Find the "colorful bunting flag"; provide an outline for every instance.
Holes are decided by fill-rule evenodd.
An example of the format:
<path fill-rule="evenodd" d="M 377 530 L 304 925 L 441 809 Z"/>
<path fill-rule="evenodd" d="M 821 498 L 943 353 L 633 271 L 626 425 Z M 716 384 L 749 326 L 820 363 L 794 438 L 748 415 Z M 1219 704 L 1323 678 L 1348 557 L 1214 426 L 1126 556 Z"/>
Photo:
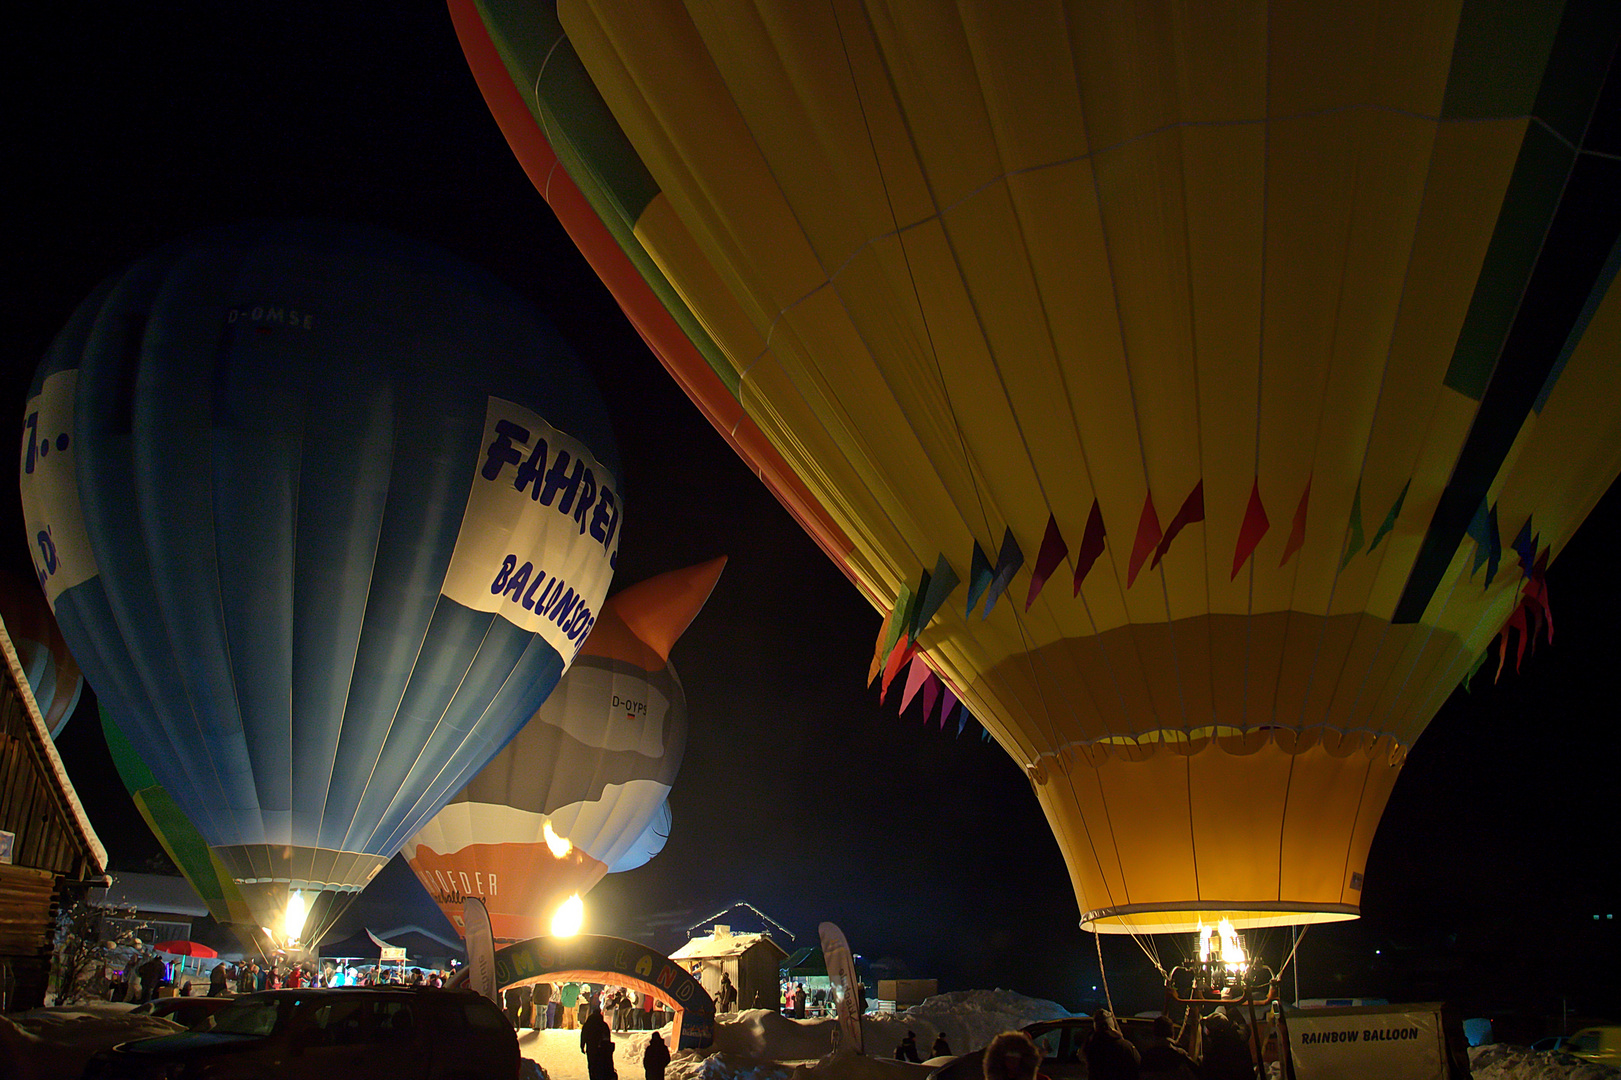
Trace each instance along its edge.
<path fill-rule="evenodd" d="M 940 721 L 942 729 L 946 728 L 955 710 L 959 709 L 959 701 L 951 686 L 942 681 L 941 685 L 942 699 L 940 717 Z M 959 726 L 959 736 L 962 728 Z"/>
<path fill-rule="evenodd" d="M 1477 655 L 1463 679 L 1463 684 L 1466 692 L 1473 692 L 1470 684 L 1472 680 L 1483 665 L 1487 657 L 1487 650 L 1483 649 L 1480 654 Z"/>
<path fill-rule="evenodd" d="M 903 694 L 898 712 L 904 713 L 931 673 L 921 652 L 914 652 L 908 668 Z"/>
<path fill-rule="evenodd" d="M 913 601 L 910 605 L 906 625 L 906 634 L 909 642 L 915 642 L 922 628 L 921 622 L 922 600 L 930 586 L 931 578 L 929 571 L 923 570 L 920 574 L 919 584 L 913 593 Z"/>
<path fill-rule="evenodd" d="M 1501 537 L 1497 512 L 1497 505 L 1493 504 L 1488 513 L 1488 534 L 1489 544 L 1487 572 L 1484 584 L 1489 586 L 1498 569 L 1501 557 Z"/>
<path fill-rule="evenodd" d="M 1078 595 L 1084 580 L 1105 548 L 1106 534 L 1098 500 L 1095 498 L 1089 514 L 1085 532 L 1078 552 L 1073 581 L 1073 595 Z"/>
<path fill-rule="evenodd" d="M 1128 566 L 1128 589 L 1132 585 L 1148 555 L 1156 549 L 1162 538 L 1162 534 L 1150 491 L 1146 496 Z"/>
<path fill-rule="evenodd" d="M 1362 522 L 1362 513 L 1360 497 L 1360 480 L 1354 495 L 1350 521 L 1350 531 L 1339 566 L 1339 571 L 1343 572 L 1348 563 L 1362 548 L 1365 540 Z"/>
<path fill-rule="evenodd" d="M 1235 579 L 1242 566 L 1249 560 L 1258 544 L 1269 528 L 1270 524 L 1260 497 L 1257 475 L 1252 484 L 1252 490 L 1236 544 L 1230 579 Z"/>
<path fill-rule="evenodd" d="M 1042 544 L 1034 567 L 1026 601 L 1024 607 L 1027 613 L 1053 571 L 1068 555 L 1068 547 L 1061 535 L 1054 515 L 1050 514 Z"/>
<path fill-rule="evenodd" d="M 923 724 L 928 724 L 938 700 L 942 683 L 931 669 L 922 687 L 923 709 Z"/>
<path fill-rule="evenodd" d="M 1311 478 L 1309 477 L 1292 520 L 1291 530 L 1279 563 L 1280 569 L 1303 546 L 1311 485 Z"/>
<path fill-rule="evenodd" d="M 1410 478 L 1403 488 L 1376 532 L 1368 548 L 1368 554 L 1372 554 L 1386 534 L 1393 530 L 1411 483 Z"/>
<path fill-rule="evenodd" d="M 927 579 L 927 586 L 922 591 L 922 598 L 916 618 L 917 627 L 914 638 L 926 628 L 959 582 L 958 577 L 943 554 L 937 557 L 935 569 Z"/>
<path fill-rule="evenodd" d="M 976 539 L 972 556 L 965 617 L 972 614 L 980 598 L 987 590 L 994 576 L 991 565 L 984 551 Z"/>
<path fill-rule="evenodd" d="M 1188 525 L 1204 521 L 1205 516 L 1202 478 L 1187 497 L 1167 528 L 1156 548 L 1150 568 L 1157 568 L 1170 545 L 1181 531 Z"/>
<path fill-rule="evenodd" d="M 910 661 L 916 647 L 900 638 L 896 643 L 886 660 L 881 682 L 880 701 L 886 700 L 890 687 L 901 668 Z"/>
<path fill-rule="evenodd" d="M 901 636 L 902 632 L 908 624 L 912 597 L 909 586 L 904 583 L 900 586 L 895 605 L 886 624 L 880 650 L 886 659 Z"/>
<path fill-rule="evenodd" d="M 1023 564 L 1024 556 L 1010 529 L 1006 528 L 997 563 L 988 593 L 983 618 L 987 618 L 1000 596 L 1005 590 L 1015 573 Z"/>
<path fill-rule="evenodd" d="M 1476 544 L 1470 575 L 1476 574 L 1487 561 L 1490 549 L 1488 508 L 1486 500 L 1483 498 L 1467 530 L 1467 534 Z"/>
<path fill-rule="evenodd" d="M 1512 547 L 1519 557 L 1521 567 L 1522 577 L 1529 577 L 1535 560 L 1535 543 L 1532 531 L 1532 519 L 1528 516 L 1524 524 L 1515 537 Z"/>

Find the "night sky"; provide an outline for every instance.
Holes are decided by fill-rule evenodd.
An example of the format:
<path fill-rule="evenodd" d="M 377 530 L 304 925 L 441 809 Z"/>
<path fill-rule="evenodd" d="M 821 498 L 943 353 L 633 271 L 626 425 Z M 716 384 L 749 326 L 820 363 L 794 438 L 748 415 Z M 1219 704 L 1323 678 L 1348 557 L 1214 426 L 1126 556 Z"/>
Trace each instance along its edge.
<path fill-rule="evenodd" d="M 615 587 L 725 553 L 731 560 L 707 606 L 672 654 L 688 694 L 691 728 L 667 849 L 644 868 L 607 878 L 588 898 L 588 930 L 634 936 L 673 949 L 689 924 L 742 899 L 812 945 L 821 919 L 841 923 L 857 953 L 897 974 L 939 978 L 942 990 L 1001 986 L 1075 1005 L 1093 997 L 1099 970 L 1059 853 L 1021 770 L 972 723 L 960 738 L 880 706 L 863 682 L 880 618 L 733 455 L 644 347 L 521 171 L 480 98 L 442 6 L 414 1 L 369 21 L 316 3 L 213 5 L 47 5 L 6 43 L 8 227 L 4 315 L 5 414 L 20 419 L 32 368 L 78 302 L 103 277 L 158 245 L 201 227 L 257 217 L 314 217 L 366 221 L 439 244 L 496 273 L 548 315 L 594 371 L 617 420 L 627 507 Z M 1608 972 L 1618 957 L 1617 910 L 1616 833 L 1621 744 L 1612 692 L 1621 642 L 1613 612 L 1621 596 L 1614 544 L 1621 508 L 1612 492 L 1548 574 L 1558 636 L 1492 686 L 1493 657 L 1471 693 L 1456 692 L 1413 751 L 1372 848 L 1361 922 L 1310 930 L 1301 949 L 1300 994 L 1455 1000 L 1472 1009 L 1558 1010 L 1560 997 L 1593 1016 L 1621 1007 Z M 88 696 L 60 746 L 116 868 L 137 869 L 156 850 L 112 774 Z M 1118 1005 L 1133 1010 L 1157 1005 L 1156 978 L 1131 942 L 1106 938 L 1103 953 Z M 22 575 L 30 571 L 14 486 L 0 518 L 0 559 Z M 436 908 L 408 888 L 365 901 L 370 912 L 398 903 L 401 922 L 438 919 Z M 1260 936 L 1274 963 L 1288 950 L 1287 930 Z"/>

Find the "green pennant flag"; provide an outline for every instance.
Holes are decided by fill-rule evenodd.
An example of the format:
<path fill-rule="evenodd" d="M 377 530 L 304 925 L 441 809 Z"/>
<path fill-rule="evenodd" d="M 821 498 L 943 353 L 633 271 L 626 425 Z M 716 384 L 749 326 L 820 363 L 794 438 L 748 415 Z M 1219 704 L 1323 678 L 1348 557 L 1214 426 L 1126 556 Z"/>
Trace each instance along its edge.
<path fill-rule="evenodd" d="M 1355 494 L 1351 511 L 1350 534 L 1338 570 L 1342 573 L 1348 563 L 1363 547 L 1364 539 L 1359 481 Z"/>
<path fill-rule="evenodd" d="M 887 658 L 898 640 L 903 629 L 909 625 L 910 609 L 912 595 L 909 586 L 903 583 L 901 587 L 884 632 L 883 642 L 880 652 Z"/>
<path fill-rule="evenodd" d="M 1411 484 L 1410 478 L 1403 488 L 1381 524 L 1377 530 L 1368 548 L 1370 554 L 1376 549 L 1383 538 L 1393 529 Z"/>
<path fill-rule="evenodd" d="M 1487 657 L 1487 650 L 1483 649 L 1480 654 L 1476 657 L 1463 680 L 1463 685 L 1466 692 L 1471 692 L 1472 689 L 1470 685 L 1471 681 L 1483 665 Z"/>

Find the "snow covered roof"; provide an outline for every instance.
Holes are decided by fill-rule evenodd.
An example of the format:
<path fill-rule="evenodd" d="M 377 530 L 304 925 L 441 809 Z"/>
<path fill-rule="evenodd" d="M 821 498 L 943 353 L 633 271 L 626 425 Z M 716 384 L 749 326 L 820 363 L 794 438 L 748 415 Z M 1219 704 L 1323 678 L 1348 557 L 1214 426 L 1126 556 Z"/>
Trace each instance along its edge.
<path fill-rule="evenodd" d="M 90 903 L 97 906 L 131 907 L 141 912 L 152 913 L 160 912 L 193 917 L 199 917 L 209 914 L 206 904 L 184 876 L 120 872 L 113 876 L 111 887 L 92 889 L 89 896 Z"/>
<path fill-rule="evenodd" d="M 105 873 L 108 863 L 107 852 L 92 826 L 56 749 L 8 632 L 0 622 L 0 652 L 36 735 L 36 742 L 52 771 L 82 840 L 85 844 L 96 873 Z"/>
<path fill-rule="evenodd" d="M 669 955 L 671 959 L 719 959 L 738 956 L 755 946 L 764 943 L 783 957 L 788 954 L 765 933 L 747 933 L 737 934 L 725 933 L 693 938 Z"/>

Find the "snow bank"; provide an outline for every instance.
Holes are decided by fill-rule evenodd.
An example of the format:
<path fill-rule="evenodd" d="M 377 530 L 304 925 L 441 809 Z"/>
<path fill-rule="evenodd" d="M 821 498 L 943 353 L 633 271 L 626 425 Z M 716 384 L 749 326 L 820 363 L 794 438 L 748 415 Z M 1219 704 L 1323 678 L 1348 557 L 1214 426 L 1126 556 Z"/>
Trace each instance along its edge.
<path fill-rule="evenodd" d="M 677 1053 L 667 1071 L 667 1080 L 921 1080 L 929 1068 L 894 1060 L 892 1054 L 908 1030 L 916 1034 L 921 1053 L 927 1053 L 937 1033 L 944 1031 L 954 1053 L 980 1048 L 998 1033 L 1041 1020 L 1071 1015 L 1061 1005 L 1003 990 L 958 992 L 938 995 L 898 1014 L 869 1014 L 863 1018 L 864 1057 L 844 1049 L 834 1053 L 836 1019 L 795 1020 L 769 1010 L 748 1010 L 724 1015 L 717 1021 L 715 1043 L 708 1051 Z M 641 1076 L 641 1061 L 651 1032 L 621 1032 L 615 1034 L 615 1065 L 621 1076 Z M 671 1032 L 667 1026 L 662 1033 L 667 1042 Z"/>
<path fill-rule="evenodd" d="M 1504 1044 L 1488 1044 L 1470 1049 L 1471 1071 L 1475 1080 L 1615 1080 L 1621 1076 L 1621 1070 L 1583 1060 L 1561 1052 L 1534 1052 L 1526 1048 Z"/>
<path fill-rule="evenodd" d="M 101 1003 L 39 1009 L 12 1015 L 0 1015 L 0 1076 L 12 1080 L 57 1080 L 79 1076 L 91 1056 L 97 1051 L 128 1040 L 171 1034 L 185 1029 L 178 1024 L 160 1017 L 132 1014 L 128 1004 Z"/>

